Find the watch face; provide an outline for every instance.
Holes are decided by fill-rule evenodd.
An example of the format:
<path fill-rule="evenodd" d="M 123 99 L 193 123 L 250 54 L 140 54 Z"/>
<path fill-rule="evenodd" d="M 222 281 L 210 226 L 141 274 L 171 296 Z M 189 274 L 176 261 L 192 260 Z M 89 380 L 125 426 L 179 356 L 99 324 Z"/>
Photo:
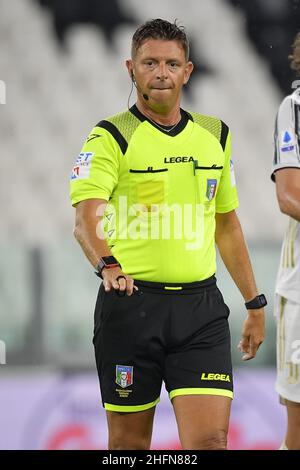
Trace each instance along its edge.
<path fill-rule="evenodd" d="M 263 306 L 267 305 L 267 303 L 266 298 L 264 294 L 262 294 L 258 296 L 260 304 Z"/>
<path fill-rule="evenodd" d="M 103 262 L 104 260 L 105 265 L 113 264 L 117 264 L 119 262 L 113 257 L 115 256 L 105 256 L 107 257 L 102 257 Z"/>
<path fill-rule="evenodd" d="M 263 307 L 267 305 L 267 301 L 265 296 L 264 294 L 260 294 L 250 301 L 246 303 L 245 304 L 246 308 L 249 309 L 258 309 Z"/>

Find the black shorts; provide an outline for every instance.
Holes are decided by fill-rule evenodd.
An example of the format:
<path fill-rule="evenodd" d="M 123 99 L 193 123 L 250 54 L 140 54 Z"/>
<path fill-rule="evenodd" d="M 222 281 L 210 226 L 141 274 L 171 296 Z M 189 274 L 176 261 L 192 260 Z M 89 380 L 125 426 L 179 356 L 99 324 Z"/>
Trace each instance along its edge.
<path fill-rule="evenodd" d="M 115 291 L 106 292 L 101 283 L 96 305 L 94 319 L 95 320 L 93 341 L 103 404 L 106 410 L 126 412 L 142 411 L 152 407 L 158 403 L 163 380 L 171 400 L 178 395 L 200 394 L 233 397 L 233 386 L 229 328 L 228 321 L 229 311 L 217 286 L 215 276 L 203 281 L 177 285 L 141 281 L 134 281 L 140 291 L 130 296 L 119 297 Z"/>

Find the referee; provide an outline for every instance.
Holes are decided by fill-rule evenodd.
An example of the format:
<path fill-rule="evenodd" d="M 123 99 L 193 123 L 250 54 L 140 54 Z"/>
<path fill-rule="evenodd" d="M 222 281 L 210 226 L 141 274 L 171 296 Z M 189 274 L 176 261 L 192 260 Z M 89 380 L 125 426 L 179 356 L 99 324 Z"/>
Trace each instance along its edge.
<path fill-rule="evenodd" d="M 137 28 L 132 40 L 131 59 L 126 61 L 129 76 L 137 91 L 137 103 L 128 110 L 99 122 L 91 132 L 74 166 L 71 179 L 71 200 L 76 209 L 75 236 L 98 276 L 102 278 L 94 314 L 94 348 L 103 404 L 107 414 L 109 436 L 108 449 L 150 449 L 154 414 L 164 382 L 175 412 L 182 449 L 226 449 L 233 384 L 228 321 L 229 310 L 216 284 L 215 242 L 227 268 L 244 298 L 248 309 L 239 346 L 244 360 L 253 359 L 264 337 L 264 296 L 258 294 L 242 232 L 235 210 L 238 205 L 233 166 L 230 156 L 230 132 L 227 126 L 219 119 L 183 110 L 180 106 L 182 88 L 189 80 L 194 65 L 189 61 L 189 43 L 183 27 L 156 18 Z"/>

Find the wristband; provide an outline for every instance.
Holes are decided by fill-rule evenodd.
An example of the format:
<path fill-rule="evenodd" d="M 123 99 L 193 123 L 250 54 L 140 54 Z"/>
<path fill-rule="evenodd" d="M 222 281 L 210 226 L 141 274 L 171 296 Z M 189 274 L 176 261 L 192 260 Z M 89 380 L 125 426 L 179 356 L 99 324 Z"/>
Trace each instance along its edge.
<path fill-rule="evenodd" d="M 259 309 L 267 305 L 267 301 L 265 295 L 263 294 L 259 294 L 261 295 L 258 295 L 253 299 L 250 301 L 245 303 L 245 306 L 247 310 L 252 309 Z"/>
<path fill-rule="evenodd" d="M 99 262 L 97 266 L 96 267 L 97 271 L 95 273 L 96 275 L 102 279 L 103 279 L 102 275 L 102 271 L 104 268 L 111 269 L 116 267 L 120 267 L 121 269 L 121 265 L 120 264 L 114 256 L 108 256 L 104 257 L 101 257 Z"/>

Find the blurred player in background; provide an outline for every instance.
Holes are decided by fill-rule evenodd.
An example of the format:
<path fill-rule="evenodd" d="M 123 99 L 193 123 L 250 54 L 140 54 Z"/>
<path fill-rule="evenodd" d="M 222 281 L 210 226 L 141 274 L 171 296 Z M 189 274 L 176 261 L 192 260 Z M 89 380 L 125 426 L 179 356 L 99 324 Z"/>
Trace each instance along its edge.
<path fill-rule="evenodd" d="M 275 150 L 273 166 L 272 180 L 276 182 L 277 197 L 281 212 L 289 216 L 288 226 L 283 243 L 276 287 L 275 310 L 277 322 L 277 374 L 276 389 L 280 396 L 281 403 L 286 405 L 288 424 L 286 438 L 280 449 L 300 449 L 300 368 L 299 364 L 300 330 L 300 197 L 300 86 L 290 95 L 285 97 L 278 110 L 275 129 Z M 292 67 L 300 77 L 300 33 L 297 34 L 293 46 L 293 51 L 290 57 Z M 293 83 L 297 85 L 297 80 Z"/>
<path fill-rule="evenodd" d="M 129 76 L 137 91 L 137 102 L 129 110 L 101 121 L 91 132 L 74 167 L 71 183 L 72 204 L 76 207 L 75 235 L 86 255 L 103 281 L 100 287 L 95 312 L 94 344 L 103 404 L 107 413 L 110 449 L 150 449 L 155 407 L 159 400 L 163 380 L 174 408 L 182 447 L 186 449 L 226 449 L 233 385 L 228 317 L 229 311 L 217 286 L 215 276 L 216 266 L 215 241 L 227 268 L 244 298 L 248 312 L 244 324 L 240 346 L 244 360 L 253 359 L 264 337 L 264 296 L 258 294 L 241 228 L 235 211 L 238 201 L 230 149 L 230 130 L 220 119 L 185 111 L 180 106 L 182 88 L 188 81 L 194 66 L 189 60 L 189 45 L 184 29 L 158 18 L 142 25 L 133 35 L 131 59 L 126 61 Z M 102 237 L 98 225 L 105 209 L 106 237 Z"/>

